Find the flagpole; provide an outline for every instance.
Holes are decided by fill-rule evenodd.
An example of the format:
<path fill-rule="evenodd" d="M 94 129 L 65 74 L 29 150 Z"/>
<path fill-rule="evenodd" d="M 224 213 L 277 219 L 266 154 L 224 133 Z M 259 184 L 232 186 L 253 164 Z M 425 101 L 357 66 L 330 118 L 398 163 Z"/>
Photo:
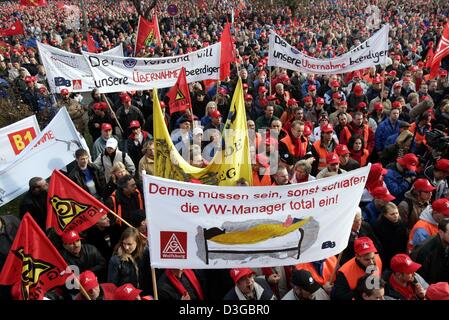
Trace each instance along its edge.
<path fill-rule="evenodd" d="M 151 268 L 151 274 L 153 286 L 153 292 L 154 300 L 158 300 L 158 294 L 157 285 L 157 281 L 155 272 L 155 268 Z"/>
<path fill-rule="evenodd" d="M 109 209 L 109 213 L 111 213 L 113 215 L 126 225 L 131 228 L 137 229 L 134 227 L 130 224 L 124 219 L 115 213 L 114 211 L 110 210 Z M 147 239 L 147 236 L 146 236 L 140 232 L 139 231 L 140 235 L 144 238 Z"/>
<path fill-rule="evenodd" d="M 77 285 L 78 283 L 80 291 L 84 297 L 88 300 L 92 300 L 91 297 L 90 297 L 85 289 L 81 284 L 77 276 L 74 275 L 74 278 Z"/>
<path fill-rule="evenodd" d="M 270 66 L 269 69 L 269 83 L 270 81 L 269 90 L 269 94 L 271 97 L 272 93 L 272 66 Z"/>
<path fill-rule="evenodd" d="M 141 16 L 139 15 L 137 30 L 135 42 L 134 53 L 134 57 L 136 57 L 137 41 L 138 43 L 137 39 L 138 39 L 140 24 Z"/>
<path fill-rule="evenodd" d="M 124 131 L 119 122 L 117 118 L 116 114 L 110 105 L 107 98 L 106 97 L 104 93 L 102 95 L 109 108 L 112 113 L 113 115 L 114 113 L 114 118 L 116 121 L 116 122 L 120 129 L 122 134 L 124 133 Z"/>

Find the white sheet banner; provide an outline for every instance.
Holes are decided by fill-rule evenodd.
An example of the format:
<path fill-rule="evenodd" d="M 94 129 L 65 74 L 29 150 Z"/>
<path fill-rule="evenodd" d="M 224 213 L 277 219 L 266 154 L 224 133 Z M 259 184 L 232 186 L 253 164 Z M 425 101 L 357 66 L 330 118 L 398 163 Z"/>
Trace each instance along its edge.
<path fill-rule="evenodd" d="M 158 58 L 134 58 L 116 57 L 109 55 L 101 55 L 83 52 L 91 69 L 95 82 L 95 87 L 103 93 L 136 90 L 147 90 L 153 88 L 164 88 L 173 86 L 176 82 L 180 71 L 182 67 L 186 67 L 186 75 L 188 83 L 210 79 L 219 79 L 220 56 L 221 44 L 217 43 L 188 54 L 177 56 Z"/>
<path fill-rule="evenodd" d="M 386 58 L 388 54 L 388 45 L 389 25 L 386 24 L 370 38 L 355 48 L 344 54 L 338 57 L 330 59 L 319 59 L 311 57 L 300 52 L 275 33 L 271 32 L 269 38 L 269 53 L 268 66 L 279 67 L 306 73 L 323 74 L 341 74 L 386 63 Z"/>
<path fill-rule="evenodd" d="M 29 189 L 28 182 L 33 177 L 37 177 L 48 178 L 54 169 L 61 169 L 71 162 L 75 159 L 74 154 L 77 149 L 81 148 L 81 144 L 79 136 L 65 108 L 62 108 L 43 131 L 17 156 L 11 164 L 0 170 L 0 206 L 4 205 Z"/>
<path fill-rule="evenodd" d="M 40 132 L 40 129 L 35 115 L 28 117 L 0 129 L 0 169 L 6 165 L 11 162 L 25 149 Z"/>
<path fill-rule="evenodd" d="M 44 44 L 37 42 L 40 56 L 46 72 L 51 92 L 55 93 L 59 93 L 62 88 L 66 88 L 74 92 L 87 92 L 93 90 L 95 87 L 93 78 L 89 67 L 86 61 L 82 55 L 69 52 Z M 106 54 L 114 56 L 123 56 L 123 48 L 121 43 L 120 45 L 99 55 Z"/>
<path fill-rule="evenodd" d="M 320 260 L 339 253 L 346 248 L 355 214 L 355 210 L 359 203 L 370 168 L 367 166 L 347 173 L 324 179 L 305 183 L 275 187 L 222 187 L 194 184 L 176 181 L 145 175 L 143 181 L 151 260 L 152 266 L 159 268 L 196 268 L 200 269 L 219 268 L 284 266 Z"/>

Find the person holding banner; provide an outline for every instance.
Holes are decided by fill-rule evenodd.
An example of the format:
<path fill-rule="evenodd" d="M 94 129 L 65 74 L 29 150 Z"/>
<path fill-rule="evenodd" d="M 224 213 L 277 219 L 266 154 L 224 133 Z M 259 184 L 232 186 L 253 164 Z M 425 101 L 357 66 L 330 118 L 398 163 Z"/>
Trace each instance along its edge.
<path fill-rule="evenodd" d="M 225 295 L 224 300 L 276 300 L 276 297 L 273 293 L 269 285 L 266 280 L 262 277 L 255 277 L 255 273 L 252 269 L 246 268 L 234 268 L 229 271 L 232 278 L 236 286 L 233 288 Z"/>

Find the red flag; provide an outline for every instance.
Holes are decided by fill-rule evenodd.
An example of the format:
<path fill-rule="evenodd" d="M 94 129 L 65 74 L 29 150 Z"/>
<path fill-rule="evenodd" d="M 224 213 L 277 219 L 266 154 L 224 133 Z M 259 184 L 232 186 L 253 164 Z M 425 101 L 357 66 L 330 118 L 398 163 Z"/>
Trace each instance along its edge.
<path fill-rule="evenodd" d="M 67 267 L 67 264 L 60 254 L 34 220 L 29 213 L 26 213 L 20 224 L 15 238 L 0 275 L 0 284 L 5 285 L 11 285 L 19 282 L 21 290 L 21 298 L 25 300 L 37 300 L 42 299 L 45 293 L 53 288 L 64 284 L 68 275 L 64 272 Z"/>
<path fill-rule="evenodd" d="M 431 68 L 434 55 L 433 47 L 431 45 L 426 56 L 426 62 L 425 67 L 427 68 Z"/>
<path fill-rule="evenodd" d="M 169 99 L 169 107 L 170 115 L 175 112 L 183 111 L 191 107 L 191 99 L 187 81 L 185 68 L 183 67 L 178 77 L 176 84 L 170 89 L 166 95 Z"/>
<path fill-rule="evenodd" d="M 66 232 L 74 230 L 80 232 L 87 229 L 92 226 L 102 217 L 110 211 L 106 206 L 56 169 L 52 174 L 48 191 L 47 214 L 46 228 L 54 227 L 56 232 L 60 235 Z"/>
<path fill-rule="evenodd" d="M 140 16 L 139 18 L 137 38 L 135 50 L 135 55 L 140 52 L 140 50 L 144 48 L 153 44 L 161 45 L 161 39 L 157 17 L 155 14 L 151 22 Z"/>
<path fill-rule="evenodd" d="M 45 0 L 21 0 L 19 1 L 20 5 L 27 6 L 45 6 L 47 5 L 47 1 Z"/>
<path fill-rule="evenodd" d="M 221 47 L 220 70 L 220 80 L 224 80 L 228 76 L 230 76 L 230 63 L 235 61 L 236 57 L 234 47 L 234 40 L 231 34 L 230 28 L 230 24 L 228 21 L 225 25 L 220 41 L 221 43 Z"/>
<path fill-rule="evenodd" d="M 8 28 L 4 29 L 0 29 L 0 37 L 3 36 L 10 36 L 25 34 L 23 24 L 18 20 L 17 20 Z"/>
<path fill-rule="evenodd" d="M 432 79 L 436 77 L 439 73 L 439 69 L 440 67 L 441 61 L 445 56 L 449 55 L 449 20 L 443 31 L 443 33 L 436 50 L 434 56 L 432 60 L 430 74 L 430 79 Z"/>
<path fill-rule="evenodd" d="M 56 5 L 57 8 L 60 9 L 64 9 L 69 7 L 69 6 L 61 2 L 57 2 Z"/>
<path fill-rule="evenodd" d="M 96 47 L 95 42 L 92 35 L 89 33 L 88 32 L 87 38 L 87 42 L 88 52 L 95 53 L 97 52 L 97 48 Z"/>

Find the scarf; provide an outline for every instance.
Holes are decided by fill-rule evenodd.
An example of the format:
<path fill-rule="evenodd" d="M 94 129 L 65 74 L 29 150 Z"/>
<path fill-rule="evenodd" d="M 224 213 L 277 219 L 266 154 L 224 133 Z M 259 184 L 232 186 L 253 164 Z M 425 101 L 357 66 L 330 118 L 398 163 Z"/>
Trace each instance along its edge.
<path fill-rule="evenodd" d="M 291 131 L 291 126 L 288 131 L 288 133 L 295 147 L 295 155 L 294 153 L 295 158 L 300 158 L 304 156 L 305 154 L 305 150 L 303 150 L 303 147 L 301 142 L 301 138 L 295 138 Z"/>
<path fill-rule="evenodd" d="M 405 287 L 400 284 L 396 279 L 393 274 L 391 274 L 389 280 L 391 287 L 396 291 L 406 300 L 416 300 L 417 298 L 414 291 L 413 287 L 409 284 Z"/>
<path fill-rule="evenodd" d="M 199 282 L 196 276 L 192 270 L 188 269 L 184 269 L 183 272 L 184 274 L 192 285 L 195 290 L 197 295 L 198 295 L 199 300 L 204 300 L 204 298 L 202 290 Z M 167 277 L 171 283 L 182 296 L 187 292 L 187 291 L 179 279 L 176 277 L 174 275 L 168 268 L 165 272 L 165 273 Z"/>

